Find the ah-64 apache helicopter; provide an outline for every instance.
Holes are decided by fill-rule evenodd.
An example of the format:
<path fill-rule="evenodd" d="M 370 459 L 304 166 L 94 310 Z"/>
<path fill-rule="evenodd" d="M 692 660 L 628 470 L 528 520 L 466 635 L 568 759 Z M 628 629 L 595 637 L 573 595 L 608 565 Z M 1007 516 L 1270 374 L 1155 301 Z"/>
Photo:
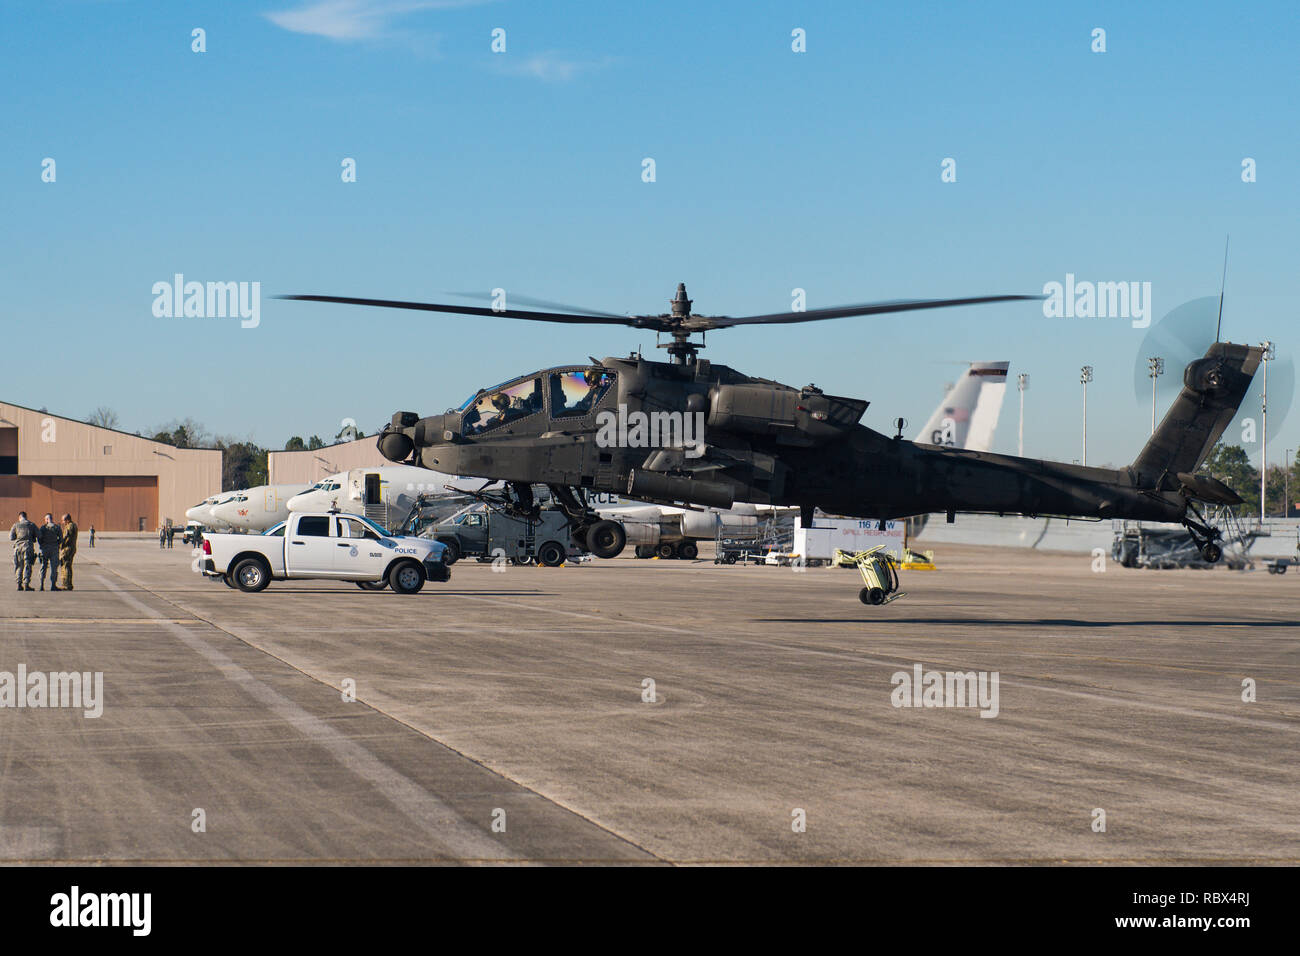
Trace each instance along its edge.
<path fill-rule="evenodd" d="M 532 485 L 545 485 L 569 519 L 576 541 L 601 558 L 616 556 L 627 540 L 621 524 L 601 519 L 587 501 L 592 492 L 609 492 L 644 501 L 728 508 L 735 502 L 799 507 L 807 524 L 814 510 L 881 521 L 918 514 L 971 512 L 1182 522 L 1207 562 L 1220 559 L 1219 531 L 1206 523 L 1196 503 L 1238 505 L 1242 500 L 1228 485 L 1196 472 L 1234 415 L 1261 360 L 1261 348 L 1218 342 L 1185 368 L 1183 387 L 1161 424 L 1130 466 L 1116 470 L 955 449 L 903 440 L 900 432 L 891 437 L 859 424 L 868 401 L 825 394 L 813 385 L 794 388 L 702 359 L 693 334 L 743 325 L 789 323 L 1038 298 L 1024 295 L 894 301 L 742 317 L 697 315 L 681 283 L 667 314 L 622 316 L 515 298 L 561 311 L 534 311 L 313 295 L 286 296 L 293 299 L 564 323 L 624 325 L 668 334 L 669 362 L 648 361 L 639 354 L 547 369 L 478 392 L 458 408 L 430 417 L 398 411 L 377 439 L 385 458 L 451 474 L 503 481 L 511 490 L 511 508 L 524 515 L 536 509 Z M 691 422 L 703 422 L 703 435 L 693 434 Z"/>

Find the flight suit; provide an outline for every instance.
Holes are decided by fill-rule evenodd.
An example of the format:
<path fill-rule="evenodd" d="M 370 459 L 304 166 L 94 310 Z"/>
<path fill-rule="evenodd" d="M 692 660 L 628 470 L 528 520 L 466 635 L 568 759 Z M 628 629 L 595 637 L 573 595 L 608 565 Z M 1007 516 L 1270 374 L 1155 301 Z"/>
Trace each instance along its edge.
<path fill-rule="evenodd" d="M 73 560 L 75 556 L 78 532 L 77 524 L 70 520 L 61 525 L 62 539 L 59 552 L 59 561 L 62 572 L 62 579 L 60 585 L 61 589 L 73 590 Z"/>
<path fill-rule="evenodd" d="M 35 560 L 35 548 L 38 531 L 37 526 L 29 520 L 23 519 L 13 525 L 10 532 L 10 540 L 14 542 L 14 559 L 16 580 L 19 590 L 30 589 L 30 580 Z"/>
<path fill-rule="evenodd" d="M 51 523 L 41 525 L 37 534 L 39 549 L 39 567 L 40 589 L 44 591 L 47 571 L 51 590 L 58 590 L 57 583 L 57 576 L 59 564 L 59 552 L 62 539 L 62 533 L 59 525 Z"/>

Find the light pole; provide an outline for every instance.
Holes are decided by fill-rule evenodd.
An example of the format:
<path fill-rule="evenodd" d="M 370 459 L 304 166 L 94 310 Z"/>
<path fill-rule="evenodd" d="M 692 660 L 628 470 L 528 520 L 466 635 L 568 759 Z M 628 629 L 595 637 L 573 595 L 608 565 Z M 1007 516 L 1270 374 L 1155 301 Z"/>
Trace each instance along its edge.
<path fill-rule="evenodd" d="M 1024 457 L 1023 427 L 1024 425 L 1024 393 L 1028 386 L 1029 382 L 1029 377 L 1027 373 L 1020 373 L 1018 376 L 1018 384 L 1020 407 L 1019 436 L 1018 445 L 1018 457 Z"/>
<path fill-rule="evenodd" d="M 1292 464 L 1291 451 L 1289 448 L 1284 450 L 1284 487 L 1283 518 L 1289 517 L 1290 508 L 1289 483 L 1289 474 Z"/>
<path fill-rule="evenodd" d="M 1261 453 L 1261 525 L 1266 515 L 1267 440 L 1267 374 L 1268 362 L 1274 358 L 1276 354 L 1274 343 L 1267 340 L 1260 344 L 1263 351 L 1261 359 L 1263 365 L 1261 399 L 1261 430 L 1262 434 Z"/>
<path fill-rule="evenodd" d="M 1152 381 L 1152 401 L 1151 434 L 1154 435 L 1156 415 L 1156 380 L 1164 372 L 1164 365 L 1163 358 L 1159 357 L 1151 357 L 1148 359 L 1149 369 L 1149 376 Z"/>
<path fill-rule="evenodd" d="M 1087 384 L 1093 380 L 1093 366 L 1086 365 L 1081 367 L 1081 374 L 1080 381 L 1083 387 L 1083 435 L 1082 458 L 1082 465 L 1086 466 L 1086 441 L 1087 419 Z"/>

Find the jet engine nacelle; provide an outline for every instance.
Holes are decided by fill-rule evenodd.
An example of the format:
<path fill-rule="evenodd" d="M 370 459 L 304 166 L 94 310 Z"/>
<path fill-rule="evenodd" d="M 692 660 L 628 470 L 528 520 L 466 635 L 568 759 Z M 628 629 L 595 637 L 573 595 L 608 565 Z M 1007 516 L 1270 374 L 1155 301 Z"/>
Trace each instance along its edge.
<path fill-rule="evenodd" d="M 661 526 L 657 523 L 653 523 L 625 520 L 621 522 L 626 534 L 626 545 L 635 547 L 640 546 L 655 546 L 661 541 Z"/>
<path fill-rule="evenodd" d="M 681 516 L 681 525 L 683 535 L 688 538 L 711 538 L 715 537 L 719 525 L 718 514 L 710 512 L 686 511 Z"/>

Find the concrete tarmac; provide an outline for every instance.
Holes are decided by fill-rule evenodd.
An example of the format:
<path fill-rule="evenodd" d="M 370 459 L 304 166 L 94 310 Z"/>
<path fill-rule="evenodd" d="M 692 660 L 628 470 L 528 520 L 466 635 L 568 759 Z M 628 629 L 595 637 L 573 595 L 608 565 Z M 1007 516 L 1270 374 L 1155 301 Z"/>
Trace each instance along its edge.
<path fill-rule="evenodd" d="M 747 567 L 625 558 L 546 570 L 457 563 L 450 582 L 407 597 L 334 582 L 273 583 L 263 594 L 245 595 L 194 573 L 189 550 L 105 537 L 79 555 L 74 593 L 0 591 L 0 705 L 6 673 L 103 672 L 102 716 L 86 717 L 85 707 L 0 707 L 0 862 L 961 863 L 1300 863 L 1300 574 L 1095 569 L 1091 556 L 941 545 L 936 572 L 902 572 L 905 598 L 882 608 L 860 604 L 856 570 Z M 922 670 L 998 673 L 997 717 L 982 718 L 978 707 L 896 707 L 893 678 Z"/>

